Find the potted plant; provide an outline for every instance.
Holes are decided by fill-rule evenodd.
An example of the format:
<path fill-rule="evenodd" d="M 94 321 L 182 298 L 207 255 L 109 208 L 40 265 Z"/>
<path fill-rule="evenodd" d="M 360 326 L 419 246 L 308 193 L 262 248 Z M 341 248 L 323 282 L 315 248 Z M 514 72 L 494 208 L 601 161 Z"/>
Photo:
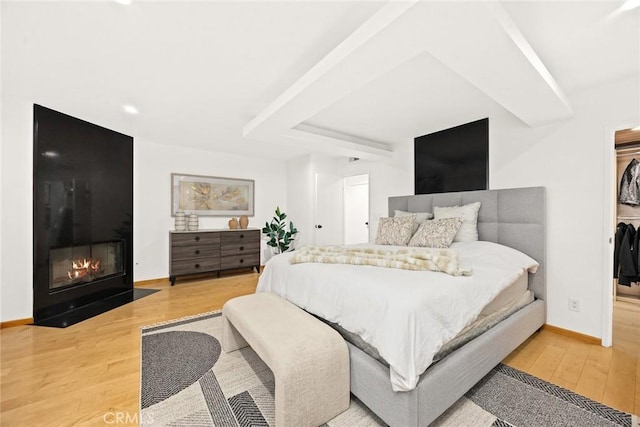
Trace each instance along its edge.
<path fill-rule="evenodd" d="M 262 233 L 267 237 L 267 245 L 273 248 L 272 250 L 274 254 L 277 254 L 293 250 L 293 244 L 295 240 L 295 236 L 298 232 L 293 223 L 294 222 L 289 221 L 288 228 L 285 220 L 287 217 L 286 213 L 280 211 L 278 206 L 275 211 L 275 215 L 270 222 L 265 222 L 265 226 L 262 230 Z"/>

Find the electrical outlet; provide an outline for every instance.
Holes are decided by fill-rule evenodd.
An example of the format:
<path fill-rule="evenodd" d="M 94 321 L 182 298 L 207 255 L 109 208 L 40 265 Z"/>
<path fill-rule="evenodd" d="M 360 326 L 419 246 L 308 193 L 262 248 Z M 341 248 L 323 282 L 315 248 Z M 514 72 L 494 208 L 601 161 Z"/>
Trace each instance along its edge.
<path fill-rule="evenodd" d="M 569 310 L 572 311 L 579 312 L 580 310 L 580 300 L 577 298 L 569 297 L 568 304 Z"/>

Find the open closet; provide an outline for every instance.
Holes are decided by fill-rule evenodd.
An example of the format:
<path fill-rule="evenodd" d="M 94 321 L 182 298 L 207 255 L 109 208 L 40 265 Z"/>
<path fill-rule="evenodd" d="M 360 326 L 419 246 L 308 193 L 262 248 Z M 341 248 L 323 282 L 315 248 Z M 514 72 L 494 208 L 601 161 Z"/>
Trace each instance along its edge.
<path fill-rule="evenodd" d="M 616 161 L 616 180 L 617 184 L 616 201 L 616 221 L 614 255 L 614 291 L 616 300 L 640 304 L 640 130 L 627 129 L 616 132 L 615 137 Z"/>

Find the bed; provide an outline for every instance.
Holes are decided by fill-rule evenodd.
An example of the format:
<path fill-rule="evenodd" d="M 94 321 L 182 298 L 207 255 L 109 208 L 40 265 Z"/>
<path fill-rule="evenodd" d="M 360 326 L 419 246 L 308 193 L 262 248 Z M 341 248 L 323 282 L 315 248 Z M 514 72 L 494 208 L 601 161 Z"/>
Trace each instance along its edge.
<path fill-rule="evenodd" d="M 512 277 L 494 286 L 491 282 L 496 276 L 484 272 L 477 266 L 472 276 L 455 281 L 442 273 L 428 272 L 420 273 L 364 267 L 368 272 L 375 271 L 381 282 L 394 283 L 393 293 L 411 292 L 412 298 L 385 303 L 386 290 L 380 290 L 371 277 L 365 281 L 372 284 L 355 290 L 367 307 L 376 307 L 367 322 L 376 322 L 377 318 L 390 318 L 375 313 L 391 312 L 395 322 L 408 328 L 386 328 L 385 322 L 372 325 L 353 323 L 347 318 L 354 310 L 351 299 L 339 293 L 348 281 L 355 282 L 356 266 L 333 266 L 329 269 L 323 265 L 292 269 L 284 257 L 268 264 L 258 286 L 258 291 L 277 293 L 312 313 L 324 318 L 334 326 L 333 307 L 343 312 L 340 322 L 354 333 L 379 346 L 381 358 L 353 339 L 348 341 L 351 372 L 351 392 L 390 426 L 425 426 L 432 422 L 505 357 L 545 323 L 545 195 L 543 187 L 529 188 L 479 191 L 395 197 L 389 198 L 389 216 L 397 210 L 409 212 L 433 212 L 434 207 L 459 206 L 481 201 L 477 227 L 480 241 L 459 247 L 461 263 L 470 261 L 479 253 L 503 257 L 512 257 L 524 267 L 524 282 L 512 272 L 507 271 Z M 446 312 L 459 313 L 449 307 L 436 315 L 415 321 L 416 316 L 427 316 L 419 309 L 422 299 L 439 298 L 440 288 L 446 288 L 448 292 L 456 292 L 461 304 L 471 307 L 469 316 L 477 316 L 479 312 L 473 300 L 483 298 L 475 289 L 484 286 L 493 293 L 492 297 L 511 286 L 512 282 L 525 283 L 535 300 L 507 313 L 507 317 L 476 337 L 472 337 L 463 345 L 433 359 L 434 354 L 421 336 L 421 328 Z M 442 275 L 445 286 L 437 286 L 423 295 L 413 293 L 419 285 L 410 283 L 416 277 L 430 279 Z M 461 325 L 466 325 L 469 319 L 452 316 L 452 330 L 447 332 L 448 322 L 443 329 L 445 335 L 450 332 L 447 340 L 458 336 Z M 299 289 L 308 286 L 319 288 L 311 297 L 300 296 Z M 527 263 L 532 257 L 536 262 L 537 270 Z M 323 310 L 317 300 L 328 299 Z M 482 263 L 491 264 L 491 258 L 482 258 Z M 488 300 L 476 303 L 483 307 Z M 408 315 L 399 309 L 406 306 Z M 412 342 L 413 336 L 418 336 L 418 342 Z M 322 276 L 331 270 L 333 275 Z M 453 289 L 453 283 L 461 287 Z"/>

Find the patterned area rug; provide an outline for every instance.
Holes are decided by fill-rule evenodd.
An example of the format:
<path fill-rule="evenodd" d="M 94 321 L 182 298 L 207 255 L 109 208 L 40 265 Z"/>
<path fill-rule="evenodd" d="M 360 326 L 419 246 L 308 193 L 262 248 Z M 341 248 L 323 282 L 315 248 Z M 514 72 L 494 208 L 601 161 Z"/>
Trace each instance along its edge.
<path fill-rule="evenodd" d="M 141 424 L 145 426 L 274 426 L 274 379 L 270 370 L 251 349 L 247 348 L 227 354 L 222 351 L 219 339 L 222 329 L 220 313 L 216 312 L 178 320 L 142 329 Z M 500 364 L 437 420 L 433 425 L 443 427 L 475 426 L 536 426 L 639 426 L 639 418 L 616 410 L 507 366 Z M 348 410 L 327 423 L 327 427 L 384 426 L 383 422 L 353 396 Z"/>

